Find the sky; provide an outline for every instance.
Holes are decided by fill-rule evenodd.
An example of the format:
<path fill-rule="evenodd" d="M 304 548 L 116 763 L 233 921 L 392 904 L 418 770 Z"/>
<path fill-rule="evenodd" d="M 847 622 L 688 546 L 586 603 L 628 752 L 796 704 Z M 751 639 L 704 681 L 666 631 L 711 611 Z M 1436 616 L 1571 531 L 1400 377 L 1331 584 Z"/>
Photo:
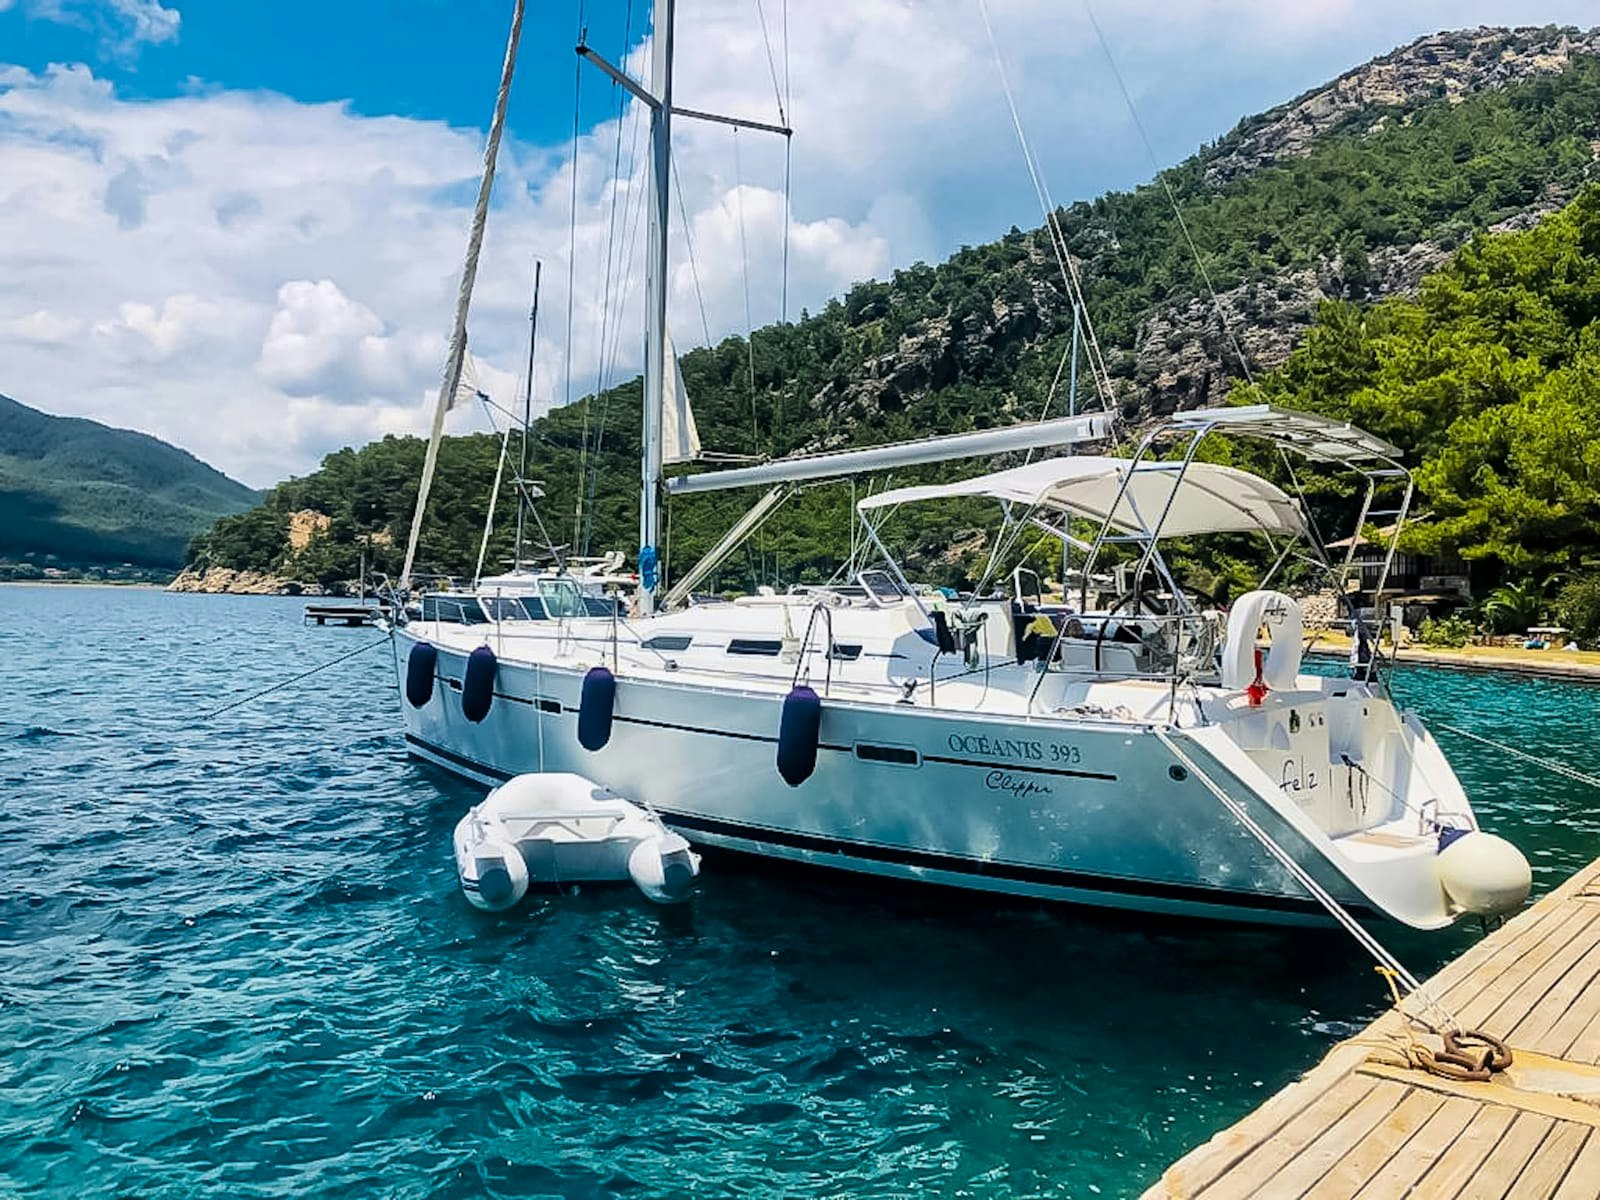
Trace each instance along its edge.
<path fill-rule="evenodd" d="M 0 392 L 40 409 L 152 432 L 256 487 L 314 469 L 323 454 L 390 433 L 424 432 L 439 378 L 512 3 L 494 0 L 0 0 Z M 1430 31 L 1486 24 L 1600 24 L 1595 0 L 1090 0 L 1152 144 L 1140 140 L 1081 0 L 678 0 L 677 104 L 777 123 L 780 107 L 794 130 L 787 208 L 782 138 L 686 120 L 675 127 L 669 316 L 680 351 L 817 307 L 855 283 L 1042 221 L 1007 108 L 996 48 L 1053 201 L 1062 204 L 1137 184 L 1253 115 Z M 529 6 L 470 329 L 479 384 L 501 405 L 519 405 L 534 260 L 544 267 L 533 397 L 539 410 L 636 374 L 642 357 L 640 215 L 649 180 L 639 111 L 573 53 L 581 25 L 601 55 L 649 76 L 649 0 L 535 0 Z M 452 432 L 490 427 L 481 407 L 451 413 Z"/>

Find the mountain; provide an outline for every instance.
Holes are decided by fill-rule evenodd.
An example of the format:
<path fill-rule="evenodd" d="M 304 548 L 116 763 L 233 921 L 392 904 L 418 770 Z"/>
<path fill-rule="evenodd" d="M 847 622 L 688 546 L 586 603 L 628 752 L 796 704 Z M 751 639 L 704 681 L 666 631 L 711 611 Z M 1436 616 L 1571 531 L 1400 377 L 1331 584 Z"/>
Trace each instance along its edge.
<path fill-rule="evenodd" d="M 134 564 L 141 567 L 177 569 L 190 539 L 223 516 L 249 509 L 261 495 L 218 472 L 185 451 L 147 435 L 109 427 L 90 420 L 48 415 L 0 394 L 0 558 L 41 560 L 48 556 L 69 564 Z"/>
<path fill-rule="evenodd" d="M 1485 231 L 1527 229 L 1600 177 L 1600 31 L 1475 29 L 1426 37 L 1240 126 L 1144 187 L 1063 208 L 1054 215 L 1081 279 L 1105 358 L 1111 404 L 1131 423 L 1180 408 L 1222 403 L 1234 387 L 1282 366 L 1330 301 L 1362 305 L 1415 295 L 1422 280 Z M 682 356 L 683 373 L 708 450 L 770 456 L 953 432 L 1062 413 L 1067 403 L 1054 381 L 1071 339 L 1072 309 L 1045 232 L 1012 230 L 996 241 L 858 285 L 819 312 Z M 410 513 L 421 444 L 389 438 L 364 450 L 331 455 L 319 473 L 280 485 L 257 510 L 224 521 L 192 547 L 196 563 L 273 570 L 327 583 L 353 574 L 358 544 L 372 542 L 379 567 L 394 569 Z M 593 550 L 634 545 L 640 385 L 636 380 L 543 417 L 533 429 L 532 472 L 547 491 L 541 509 L 556 539 Z M 832 486 L 794 498 L 729 567 L 729 582 L 788 581 L 828 570 L 848 540 L 847 491 Z M 442 572 L 470 573 L 498 448 L 488 439 L 458 439 L 444 456 L 419 561 Z M 748 500 L 714 493 L 672 501 L 666 547 L 680 564 L 706 548 Z M 971 544 L 975 522 L 958 507 L 910 532 L 922 571 L 955 582 L 970 574 L 971 560 L 952 548 Z M 291 517 L 306 510 L 329 517 L 327 528 L 296 549 L 288 538 Z M 508 520 L 500 516 L 489 562 L 505 554 Z M 1079 408 L 1100 403 L 1084 373 Z"/>

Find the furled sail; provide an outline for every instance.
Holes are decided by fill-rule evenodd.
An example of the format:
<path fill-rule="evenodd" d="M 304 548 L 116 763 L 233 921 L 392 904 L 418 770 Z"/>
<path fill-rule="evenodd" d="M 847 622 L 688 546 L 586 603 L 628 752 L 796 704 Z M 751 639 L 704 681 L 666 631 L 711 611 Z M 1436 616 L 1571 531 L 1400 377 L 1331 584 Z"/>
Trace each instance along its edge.
<path fill-rule="evenodd" d="M 662 462 L 668 464 L 696 460 L 702 449 L 677 355 L 669 330 L 665 342 L 665 357 L 671 364 L 670 371 L 665 372 L 662 423 Z"/>
<path fill-rule="evenodd" d="M 463 354 L 460 375 L 456 388 L 447 405 L 447 411 L 452 411 L 479 399 L 487 402 L 489 398 L 487 392 L 482 386 L 474 357 L 469 352 Z"/>

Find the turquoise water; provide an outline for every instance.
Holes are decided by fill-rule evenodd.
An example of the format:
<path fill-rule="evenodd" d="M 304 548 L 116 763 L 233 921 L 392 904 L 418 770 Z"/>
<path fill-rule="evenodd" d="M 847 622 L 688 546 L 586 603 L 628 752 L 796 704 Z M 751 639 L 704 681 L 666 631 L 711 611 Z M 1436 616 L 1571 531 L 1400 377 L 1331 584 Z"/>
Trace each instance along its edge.
<path fill-rule="evenodd" d="M 1335 933 L 1261 931 L 941 898 L 710 860 L 702 895 L 687 910 L 658 910 L 625 888 L 543 899 L 502 918 L 472 912 L 455 888 L 449 830 L 479 792 L 405 758 L 384 652 L 362 654 L 312 680 L 210 721 L 201 716 L 231 698 L 375 639 L 374 631 L 302 629 L 299 601 L 72 588 L 0 588 L 0 949 L 0 1195 L 147 1196 L 1118 1196 L 1135 1194 L 1187 1148 L 1248 1110 L 1377 1011 L 1382 993 L 1366 962 Z M 1396 686 L 1427 714 L 1593 769 L 1600 690 L 1412 668 Z M 1487 825 L 1515 838 L 1532 857 L 1540 891 L 1600 853 L 1600 797 L 1459 739 L 1446 743 Z M 1469 930 L 1432 937 L 1386 934 L 1414 970 L 1429 970 L 1472 938 Z"/>

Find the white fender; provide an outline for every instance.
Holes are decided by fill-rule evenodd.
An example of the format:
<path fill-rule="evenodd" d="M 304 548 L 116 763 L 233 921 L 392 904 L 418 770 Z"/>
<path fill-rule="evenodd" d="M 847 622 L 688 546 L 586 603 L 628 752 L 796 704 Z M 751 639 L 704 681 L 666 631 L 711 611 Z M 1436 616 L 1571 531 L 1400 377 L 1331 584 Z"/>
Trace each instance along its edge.
<path fill-rule="evenodd" d="M 1531 866 L 1519 850 L 1503 838 L 1481 831 L 1470 831 L 1455 837 L 1435 856 L 1436 873 L 1446 893 L 1457 909 L 1472 914 L 1488 916 L 1504 915 L 1521 907 L 1531 888 Z"/>
<path fill-rule="evenodd" d="M 1303 656 L 1303 614 L 1298 602 L 1286 594 L 1272 590 L 1256 590 L 1241 596 L 1231 608 L 1221 658 L 1221 683 L 1224 688 L 1242 690 L 1255 680 L 1254 655 L 1257 633 L 1263 623 L 1271 630 L 1271 645 L 1263 662 L 1262 679 L 1270 690 L 1293 690 Z"/>

